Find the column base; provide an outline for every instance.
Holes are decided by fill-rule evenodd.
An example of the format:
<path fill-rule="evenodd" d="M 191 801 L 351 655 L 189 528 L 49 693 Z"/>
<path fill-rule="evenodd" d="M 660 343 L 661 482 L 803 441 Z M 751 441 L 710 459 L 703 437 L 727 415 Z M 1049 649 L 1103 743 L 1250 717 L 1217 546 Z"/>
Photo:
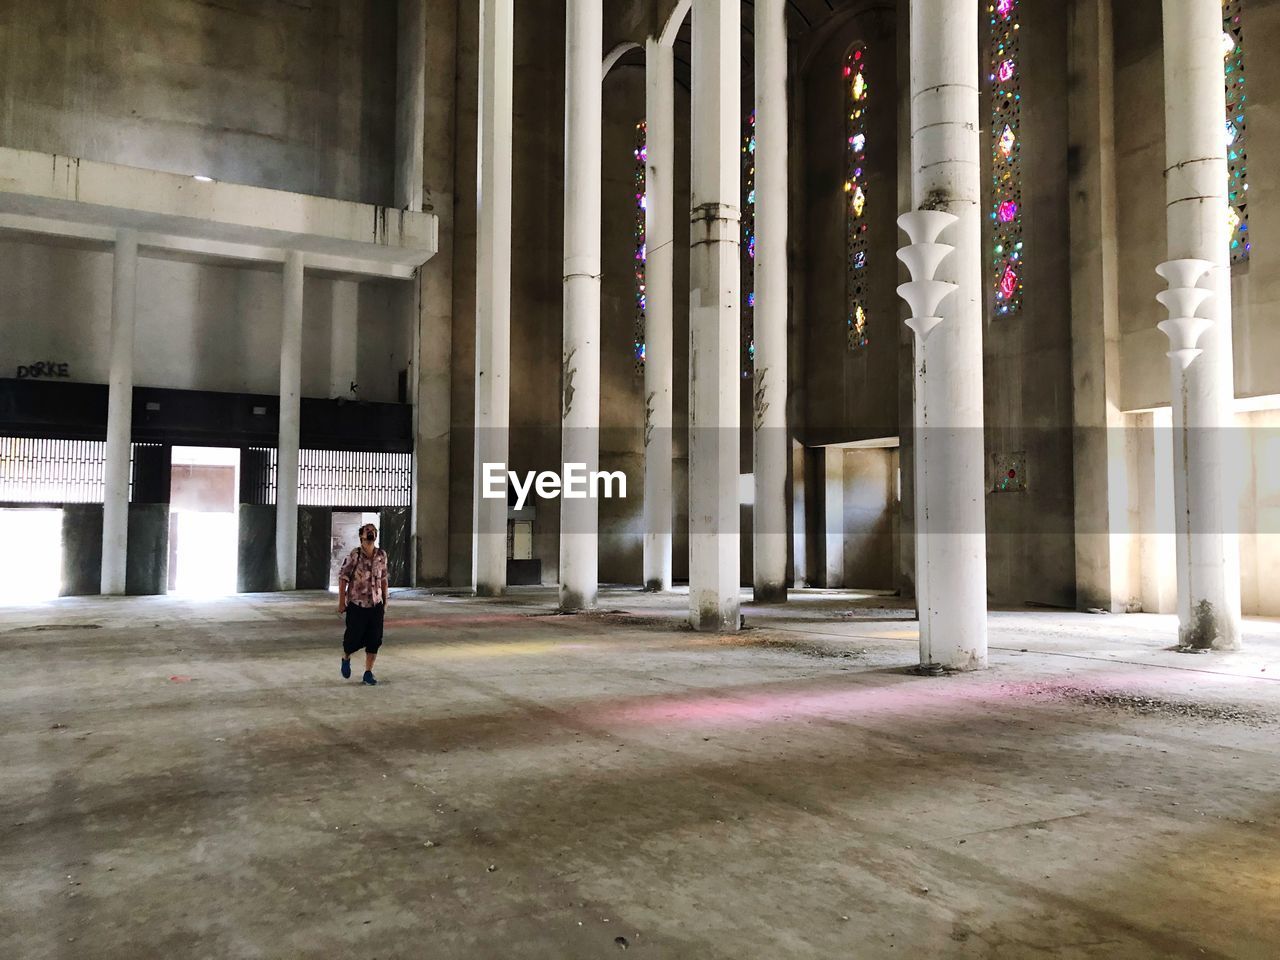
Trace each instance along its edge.
<path fill-rule="evenodd" d="M 779 583 L 777 584 L 755 584 L 753 592 L 753 602 L 759 604 L 779 604 L 788 602 L 788 589 L 785 584 Z"/>
<path fill-rule="evenodd" d="M 670 588 L 660 579 L 652 579 L 645 582 L 642 592 L 651 593 L 660 593 L 667 592 Z"/>
<path fill-rule="evenodd" d="M 478 598 L 495 598 L 502 597 L 506 591 L 505 585 L 499 585 L 477 584 L 474 589 L 474 596 Z"/>
<path fill-rule="evenodd" d="M 1215 611 L 1210 601 L 1202 599 L 1197 605 L 1191 623 L 1180 625 L 1178 651 L 1201 653 L 1213 651 L 1233 651 L 1242 649 L 1239 633 L 1230 629 L 1233 624 L 1221 622 L 1224 618 Z"/>
<path fill-rule="evenodd" d="M 693 629 L 702 632 L 735 633 L 741 628 L 742 617 L 740 613 L 725 615 L 715 608 L 709 608 L 696 611 L 691 611 L 689 621 Z"/>
<path fill-rule="evenodd" d="M 561 613 L 575 613 L 588 612 L 596 607 L 595 598 L 587 596 L 577 591 L 562 589 L 561 589 L 558 608 Z"/>

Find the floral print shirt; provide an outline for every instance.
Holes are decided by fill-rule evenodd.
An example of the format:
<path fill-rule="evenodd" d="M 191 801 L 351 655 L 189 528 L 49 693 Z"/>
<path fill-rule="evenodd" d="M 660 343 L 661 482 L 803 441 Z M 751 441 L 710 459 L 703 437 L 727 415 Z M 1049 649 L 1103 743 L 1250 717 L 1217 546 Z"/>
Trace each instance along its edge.
<path fill-rule="evenodd" d="M 347 599 L 349 603 L 364 607 L 372 607 L 383 603 L 383 585 L 388 581 L 388 558 L 384 550 L 377 547 L 371 555 L 366 555 L 362 547 L 356 547 L 343 562 L 339 572 L 339 581 L 348 581 Z"/>

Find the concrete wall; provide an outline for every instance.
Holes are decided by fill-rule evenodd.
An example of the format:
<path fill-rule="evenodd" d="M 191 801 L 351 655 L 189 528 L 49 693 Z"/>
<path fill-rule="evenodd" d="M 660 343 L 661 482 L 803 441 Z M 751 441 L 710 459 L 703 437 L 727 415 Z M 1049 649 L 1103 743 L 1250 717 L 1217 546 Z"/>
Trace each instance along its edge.
<path fill-rule="evenodd" d="M 1238 436 L 1246 447 L 1244 460 L 1251 468 L 1243 479 L 1243 493 L 1240 517 L 1241 538 L 1242 606 L 1245 613 L 1260 616 L 1280 616 L 1280 592 L 1275 589 L 1280 580 L 1280 409 L 1240 415 Z"/>
<path fill-rule="evenodd" d="M 143 258 L 139 260 L 135 365 L 135 383 L 139 386 L 270 394 L 278 394 L 282 290 L 280 272 Z M 73 381 L 107 383 L 109 366 L 112 254 L 0 238 L 0 374 L 13 377 L 16 366 L 47 359 L 68 363 Z M 408 317 L 409 284 L 377 281 L 360 284 L 356 320 L 359 331 L 357 375 L 363 400 L 395 402 L 398 398 L 398 372 L 409 364 L 412 340 Z M 305 397 L 329 397 L 334 281 L 313 275 L 305 282 L 302 392 Z"/>
<path fill-rule="evenodd" d="M 161 595 L 167 592 L 169 556 L 169 529 L 170 509 L 168 504 L 129 503 L 128 512 L 128 532 L 126 570 L 126 594 L 131 595 Z"/>
<path fill-rule="evenodd" d="M 1068 117 L 1065 105 L 1069 90 L 1066 9 L 1064 4 L 1023 4 L 1021 25 L 1023 209 L 1024 229 L 1024 296 L 1021 314 L 1003 318 L 993 315 L 995 272 L 990 256 L 984 257 L 984 281 L 988 299 L 984 339 L 984 404 L 987 456 L 988 593 L 994 603 L 1019 604 L 1029 601 L 1070 607 L 1075 605 L 1074 502 L 1072 480 L 1072 392 L 1068 184 Z M 993 493 L 996 461 L 1013 454 L 1024 454 L 1028 479 L 1025 492 Z M 983 84 L 982 113 L 983 184 L 991 182 L 989 85 Z M 980 28 L 984 64 L 989 31 L 984 11 Z M 984 249 L 989 252 L 995 243 L 989 230 L 984 231 Z"/>
<path fill-rule="evenodd" d="M 801 141 L 793 146 L 806 160 L 803 179 L 792 192 L 802 213 L 801 256 L 794 260 L 804 295 L 797 307 L 805 362 L 803 423 L 797 426 L 804 442 L 811 445 L 898 436 L 897 358 L 900 330 L 896 292 L 898 232 L 897 165 L 897 67 L 892 10 L 876 9 L 837 23 L 813 44 L 796 87 L 802 99 Z M 846 246 L 846 136 L 844 84 L 841 73 L 847 49 L 857 41 L 867 42 L 870 74 L 868 157 L 869 172 L 868 211 L 871 240 L 868 271 L 872 281 L 869 316 L 869 346 L 855 353 L 847 347 Z"/>
<path fill-rule="evenodd" d="M 99 504 L 68 504 L 63 507 L 62 542 L 63 559 L 61 596 L 98 595 L 101 586 L 103 531 L 103 506 Z"/>
<path fill-rule="evenodd" d="M 388 204 L 392 201 L 396 59 L 396 4 L 387 0 L 221 0 L 217 4 L 196 0 L 7 0 L 0 12 L 0 144 L 367 203 Z"/>
<path fill-rule="evenodd" d="M 894 519 L 896 512 L 896 489 L 897 455 L 893 448 L 843 450 L 844 481 L 843 510 L 844 562 L 843 582 L 849 588 L 891 590 L 895 585 L 895 550 Z"/>

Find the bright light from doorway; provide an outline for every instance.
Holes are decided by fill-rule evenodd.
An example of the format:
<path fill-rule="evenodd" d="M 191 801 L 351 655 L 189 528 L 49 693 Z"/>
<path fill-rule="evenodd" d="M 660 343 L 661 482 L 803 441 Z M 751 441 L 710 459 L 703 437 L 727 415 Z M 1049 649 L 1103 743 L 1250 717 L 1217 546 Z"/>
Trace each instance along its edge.
<path fill-rule="evenodd" d="M 0 537 L 7 548 L 0 554 L 0 604 L 19 604 L 39 602 L 56 598 L 60 595 L 62 582 L 62 511 L 58 509 L 0 509 Z"/>
<path fill-rule="evenodd" d="M 223 596 L 235 593 L 238 556 L 238 525 L 237 504 L 239 453 L 237 449 L 174 446 L 172 453 L 174 473 L 172 497 L 171 537 L 175 540 L 170 560 L 172 593 L 188 596 Z"/>

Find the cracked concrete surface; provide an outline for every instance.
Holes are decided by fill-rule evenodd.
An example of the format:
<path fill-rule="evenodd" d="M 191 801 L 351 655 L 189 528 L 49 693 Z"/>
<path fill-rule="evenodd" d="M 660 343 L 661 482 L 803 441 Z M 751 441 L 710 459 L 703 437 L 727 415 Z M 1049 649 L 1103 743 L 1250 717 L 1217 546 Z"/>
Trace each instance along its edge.
<path fill-rule="evenodd" d="M 1243 652 L 1178 655 L 1174 618 L 1035 612 L 992 613 L 990 671 L 942 678 L 913 677 L 915 623 L 889 599 L 805 591 L 786 607 L 744 607 L 750 629 L 737 636 L 705 636 L 681 628 L 688 597 L 604 589 L 601 615 L 553 616 L 555 590 L 534 589 L 494 602 L 403 590 L 393 597 L 377 689 L 338 677 L 339 621 L 326 594 L 256 595 L 204 602 L 164 598 L 81 599 L 4 610 L 0 636 L 8 674 L 0 692 L 0 871 L 0 956 L 18 958 L 597 958 L 622 953 L 665 958 L 1270 958 L 1280 954 L 1280 622 L 1247 621 Z"/>

